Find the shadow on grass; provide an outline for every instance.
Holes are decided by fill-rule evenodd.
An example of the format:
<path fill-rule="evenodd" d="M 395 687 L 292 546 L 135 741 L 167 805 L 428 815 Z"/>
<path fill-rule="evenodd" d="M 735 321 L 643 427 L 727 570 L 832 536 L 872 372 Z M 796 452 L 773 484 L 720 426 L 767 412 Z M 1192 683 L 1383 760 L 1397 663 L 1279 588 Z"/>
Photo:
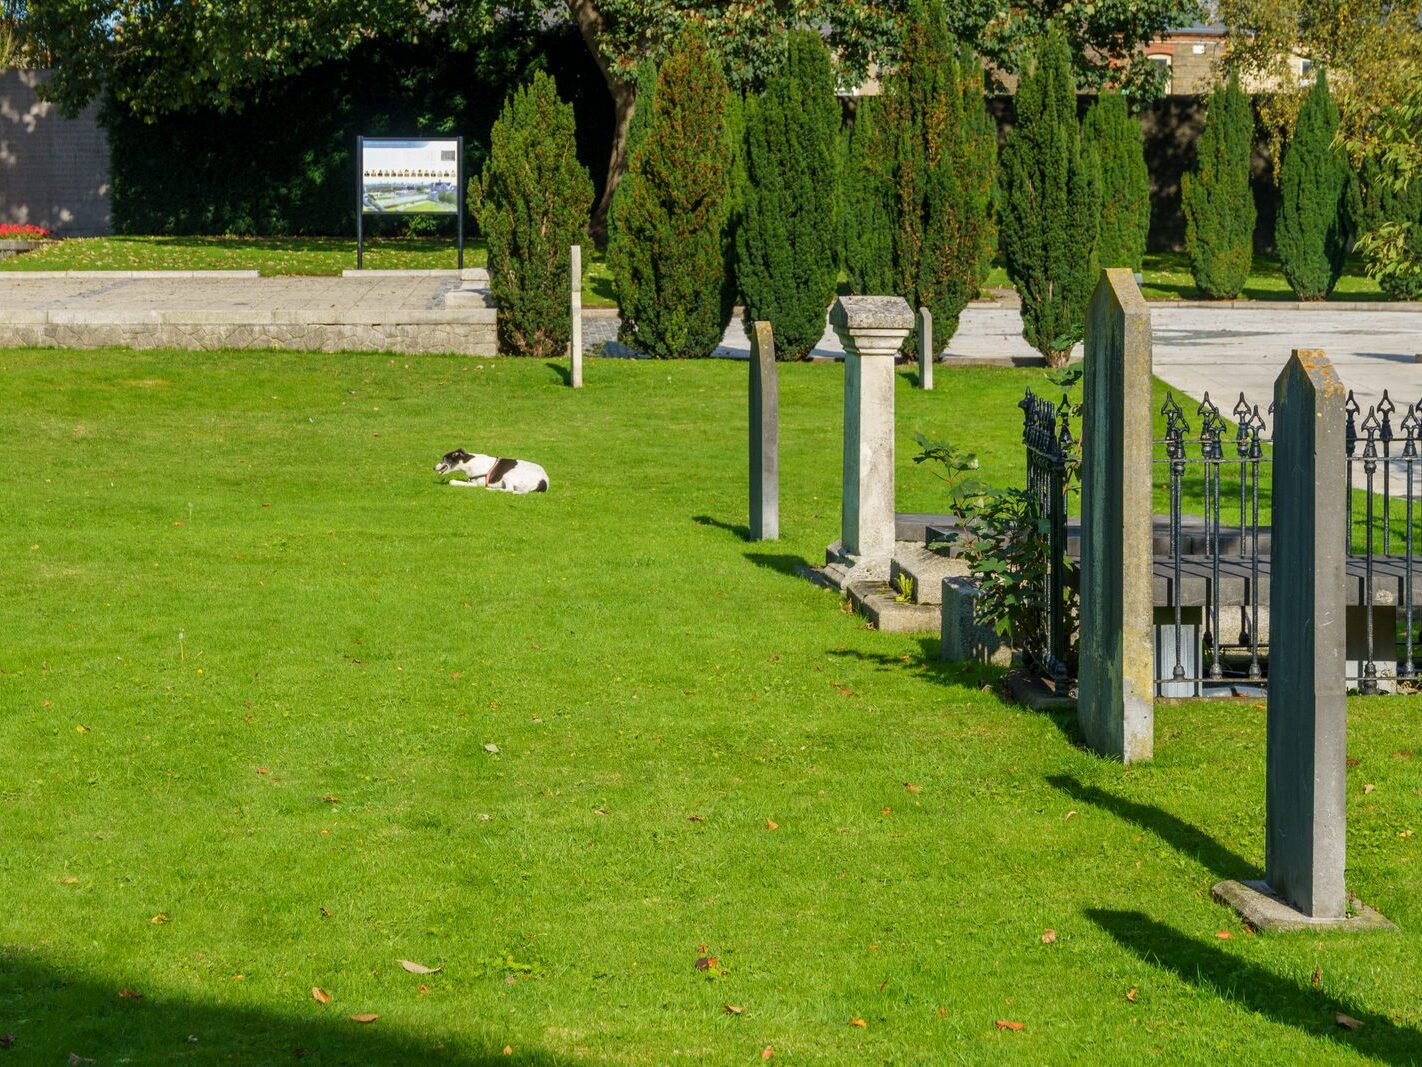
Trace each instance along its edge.
<path fill-rule="evenodd" d="M 385 1065 L 436 1063 L 465 1067 L 499 1064 L 558 1064 L 572 1061 L 539 1048 L 515 1047 L 511 1055 L 503 1055 L 504 1040 L 481 1031 L 465 1043 L 442 1042 L 435 1034 L 396 1032 L 393 1011 L 369 1025 L 356 1022 L 348 1017 L 365 1006 L 325 1007 L 309 1002 L 297 1010 L 312 1016 L 303 1020 L 253 1007 L 240 1007 L 169 996 L 151 988 L 142 999 L 119 997 L 125 980 L 73 974 L 12 948 L 0 951 L 0 1027 L 13 1042 L 0 1056 L 5 1063 L 43 1063 L 88 1062 L 100 1063 L 189 1061 L 216 1063 L 290 1063 Z"/>
<path fill-rule="evenodd" d="M 572 376 L 571 367 L 554 360 L 549 360 L 544 364 L 557 373 L 565 386 L 571 386 L 572 380 Z"/>
<path fill-rule="evenodd" d="M 801 570 L 808 567 L 808 563 L 801 556 L 789 554 L 780 554 L 753 552 L 746 552 L 745 559 L 758 566 L 773 570 L 784 575 L 799 578 Z"/>
<path fill-rule="evenodd" d="M 1422 1032 L 1395 1024 L 1385 1016 L 1307 988 L 1211 945 L 1191 938 L 1137 911 L 1087 909 L 1086 916 L 1112 939 L 1145 962 L 1173 973 L 1178 979 L 1271 1020 L 1294 1027 L 1312 1036 L 1325 1038 L 1365 1056 L 1390 1064 L 1416 1064 L 1422 1044 Z M 1364 1024 L 1358 1030 L 1345 1029 L 1337 1023 L 1334 1012 L 1338 1010 Z"/>
<path fill-rule="evenodd" d="M 692 521 L 698 525 L 719 528 L 732 534 L 744 541 L 750 541 L 750 530 L 748 525 L 742 524 L 734 524 L 706 515 L 692 516 Z"/>
<path fill-rule="evenodd" d="M 1176 850 L 1197 860 L 1217 877 L 1250 880 L 1263 878 L 1263 871 L 1200 829 L 1157 807 L 1128 800 L 1093 786 L 1086 785 L 1074 777 L 1063 775 L 1053 775 L 1046 778 L 1047 783 L 1078 802 L 1093 805 L 1158 836 Z"/>
<path fill-rule="evenodd" d="M 1006 673 L 1004 669 L 972 661 L 946 662 L 939 658 L 940 640 L 935 636 L 922 636 L 916 639 L 919 647 L 917 653 L 895 655 L 844 648 L 830 649 L 830 655 L 877 665 L 879 670 L 900 672 L 908 669 L 935 684 L 957 688 L 969 688 L 989 691 L 1000 700 L 1007 702 L 1001 690 L 1001 682 Z"/>

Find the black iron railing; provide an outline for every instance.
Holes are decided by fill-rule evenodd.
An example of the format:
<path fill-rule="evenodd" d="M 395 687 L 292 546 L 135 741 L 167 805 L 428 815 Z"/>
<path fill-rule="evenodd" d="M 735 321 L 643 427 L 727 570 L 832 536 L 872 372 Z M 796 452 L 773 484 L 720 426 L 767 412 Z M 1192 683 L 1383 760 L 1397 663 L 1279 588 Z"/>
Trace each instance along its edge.
<path fill-rule="evenodd" d="M 1040 550 L 1044 552 L 1039 625 L 1027 640 L 1033 646 L 1022 650 L 1035 666 L 1053 678 L 1061 692 L 1069 682 L 1069 647 L 1073 636 L 1069 598 L 1068 503 L 1076 446 L 1070 427 L 1069 406 L 1065 396 L 1060 406 L 1036 395 L 1029 387 L 1019 405 L 1023 412 L 1023 438 L 1026 454 L 1027 487 L 1042 527 Z"/>

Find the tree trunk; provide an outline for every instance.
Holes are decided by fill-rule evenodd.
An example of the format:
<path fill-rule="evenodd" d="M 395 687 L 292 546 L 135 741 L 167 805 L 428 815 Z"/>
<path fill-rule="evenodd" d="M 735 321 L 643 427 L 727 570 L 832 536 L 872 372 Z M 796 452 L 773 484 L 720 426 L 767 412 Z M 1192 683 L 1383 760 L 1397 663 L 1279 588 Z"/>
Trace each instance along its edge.
<path fill-rule="evenodd" d="M 600 249 L 606 247 L 608 215 L 613 196 L 627 166 L 627 136 L 635 110 L 636 98 L 635 83 L 618 75 L 602 52 L 599 40 L 607 21 L 594 0 L 568 0 L 570 12 L 606 83 L 615 108 L 615 119 L 612 144 L 603 194 L 595 207 L 589 226 L 590 235 Z"/>

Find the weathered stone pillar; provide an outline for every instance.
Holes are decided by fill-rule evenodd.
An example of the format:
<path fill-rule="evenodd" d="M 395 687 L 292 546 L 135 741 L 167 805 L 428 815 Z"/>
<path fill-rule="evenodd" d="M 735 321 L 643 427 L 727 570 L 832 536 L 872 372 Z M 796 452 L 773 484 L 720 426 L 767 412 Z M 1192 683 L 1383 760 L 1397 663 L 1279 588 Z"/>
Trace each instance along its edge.
<path fill-rule="evenodd" d="M 1346 493 L 1344 387 L 1322 350 L 1295 350 L 1275 384 L 1267 724 L 1265 881 L 1223 882 L 1213 888 L 1215 897 L 1235 907 L 1255 928 L 1280 930 L 1334 926 L 1365 929 L 1391 927 L 1385 918 L 1357 901 L 1351 916 L 1345 882 L 1347 767 L 1345 673 L 1346 540 L 1349 535 Z"/>
<path fill-rule="evenodd" d="M 918 338 L 919 384 L 921 389 L 933 390 L 933 377 L 935 354 L 933 339 L 933 321 L 931 311 L 925 307 L 920 307 L 918 314 Z"/>
<path fill-rule="evenodd" d="M 1266 882 L 1282 898 L 1310 917 L 1339 918 L 1345 915 L 1346 697 L 1341 679 L 1345 676 L 1345 548 L 1347 536 L 1344 388 L 1322 350 L 1295 350 L 1275 385 L 1270 602 L 1271 625 L 1267 723 Z"/>
<path fill-rule="evenodd" d="M 778 458 L 778 384 L 772 324 L 765 321 L 755 321 L 751 330 L 751 352 L 749 364 L 749 527 L 751 540 L 776 540 L 779 535 Z"/>
<path fill-rule="evenodd" d="M 837 553 L 856 578 L 887 580 L 895 539 L 894 358 L 914 325 L 914 316 L 907 302 L 900 297 L 848 296 L 837 299 L 829 318 L 845 350 L 844 434 L 841 541 Z"/>
<path fill-rule="evenodd" d="M 1084 739 L 1093 751 L 1132 763 L 1153 757 L 1153 687 L 1154 683 L 1152 557 L 1152 348 L 1150 313 L 1129 269 L 1104 270 L 1090 305 L 1086 330 L 1082 462 L 1081 602 L 1078 715 Z"/>
<path fill-rule="evenodd" d="M 583 355 L 582 351 L 581 250 L 580 245 L 573 245 L 571 247 L 570 292 L 571 334 L 570 350 L 571 358 L 571 387 L 580 389 L 583 383 L 582 378 Z"/>

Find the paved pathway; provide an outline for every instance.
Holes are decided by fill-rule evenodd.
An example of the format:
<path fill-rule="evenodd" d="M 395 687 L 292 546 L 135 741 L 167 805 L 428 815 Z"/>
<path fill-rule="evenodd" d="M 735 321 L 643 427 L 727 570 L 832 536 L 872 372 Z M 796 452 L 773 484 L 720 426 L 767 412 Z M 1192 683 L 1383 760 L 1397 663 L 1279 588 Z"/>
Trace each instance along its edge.
<path fill-rule="evenodd" d="M 1273 380 L 1293 347 L 1323 347 L 1364 406 L 1377 401 L 1385 387 L 1399 407 L 1422 399 L 1422 365 L 1413 361 L 1422 350 L 1422 310 L 1398 310 L 1382 303 L 1364 310 L 1266 305 L 1225 307 L 1176 306 L 1154 303 L 1155 372 L 1168 383 L 1196 399 L 1207 391 L 1225 407 L 1231 407 L 1241 390 L 1264 410 L 1272 396 Z M 411 321 L 433 325 L 447 312 L 450 328 L 471 314 L 448 296 L 462 284 L 456 272 L 401 274 L 369 272 L 357 277 L 256 277 L 208 272 L 189 277 L 83 272 L 64 275 L 0 272 L 0 317 L 56 312 L 90 325 L 157 314 L 168 319 L 206 313 L 227 318 L 250 313 L 254 321 L 292 315 L 340 323 Z M 974 304 L 967 309 L 944 357 L 1027 357 L 1035 355 L 1022 338 L 1018 310 L 995 304 Z M 590 310 L 585 317 L 585 342 L 592 347 L 615 336 L 616 320 L 605 311 Z M 746 359 L 750 347 L 740 322 L 732 322 L 716 355 Z M 842 357 L 842 347 L 828 328 L 813 354 Z"/>

